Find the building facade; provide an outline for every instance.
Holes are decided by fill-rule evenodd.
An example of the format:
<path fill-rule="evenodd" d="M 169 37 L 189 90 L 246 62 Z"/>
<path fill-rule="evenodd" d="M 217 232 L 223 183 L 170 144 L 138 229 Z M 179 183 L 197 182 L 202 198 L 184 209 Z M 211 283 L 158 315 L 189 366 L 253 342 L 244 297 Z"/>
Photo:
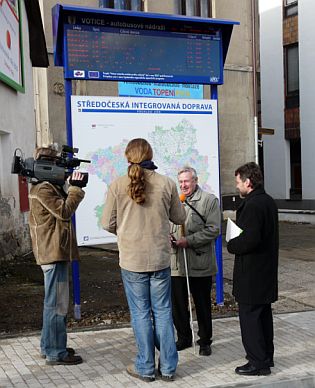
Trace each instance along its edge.
<path fill-rule="evenodd" d="M 235 207 L 234 169 L 241 164 L 257 158 L 256 142 L 257 136 L 256 95 L 255 77 L 256 71 L 255 21 L 257 0 L 105 0 L 40 0 L 31 2 L 21 1 L 22 31 L 24 74 L 24 92 L 15 90 L 0 79 L 0 105 L 1 109 L 0 122 L 0 259 L 6 259 L 31 251 L 28 227 L 27 185 L 16 175 L 11 175 L 11 163 L 15 148 L 21 148 L 25 157 L 31 156 L 36 145 L 45 145 L 56 141 L 59 145 L 66 144 L 64 83 L 62 69 L 53 65 L 53 51 L 51 9 L 57 3 L 84 6 L 130 9 L 146 12 L 208 17 L 239 21 L 240 25 L 234 27 L 224 70 L 224 85 L 218 87 L 219 101 L 219 119 L 221 182 L 221 191 L 224 208 Z M 73 95 L 91 95 L 118 96 L 118 82 L 73 81 Z M 38 68 L 32 63 L 30 46 L 40 47 L 35 38 L 41 35 L 36 32 L 36 24 L 42 17 L 50 66 L 46 68 Z M 24 7 L 28 4 L 40 5 L 42 16 L 35 14 L 32 10 L 28 13 Z M 204 98 L 210 98 L 210 86 L 204 86 Z M 30 26 L 33 31 L 33 36 L 31 40 L 29 30 Z"/>
<path fill-rule="evenodd" d="M 191 16 L 214 17 L 221 19 L 228 19 L 239 21 L 240 25 L 234 27 L 224 70 L 224 85 L 219 86 L 219 116 L 220 138 L 221 188 L 223 204 L 228 207 L 234 205 L 231 199 L 235 199 L 234 176 L 234 169 L 245 162 L 255 160 L 256 156 L 255 116 L 256 100 L 254 83 L 256 68 L 256 40 L 253 34 L 258 8 L 255 6 L 258 0 L 163 0 L 159 1 L 151 0 L 93 0 L 72 0 L 62 1 L 44 0 L 43 5 L 43 14 L 47 44 L 50 61 L 50 66 L 47 72 L 47 94 L 41 98 L 42 103 L 46 99 L 48 107 L 49 132 L 48 137 L 59 144 L 66 144 L 64 89 L 62 68 L 53 67 L 53 45 L 52 40 L 51 9 L 56 3 L 82 6 L 103 7 L 138 10 L 145 12 L 173 14 L 182 14 Z M 118 96 L 118 87 L 116 82 L 73 81 L 73 94 L 82 95 L 93 95 Z M 204 86 L 204 98 L 210 98 L 210 87 Z"/>
<path fill-rule="evenodd" d="M 314 96 L 315 78 L 312 68 L 315 55 L 312 45 L 315 38 L 315 34 L 312 24 L 312 17 L 315 11 L 315 3 L 310 0 L 261 0 L 259 5 L 260 23 L 261 102 L 262 126 L 274 129 L 274 135 L 264 137 L 264 158 L 265 184 L 268 191 L 278 202 L 280 208 L 284 209 L 307 210 L 315 210 L 315 183 L 313 172 L 315 164 L 313 155 L 315 147 L 315 138 L 314 129 L 315 111 L 312 105 Z"/>
<path fill-rule="evenodd" d="M 34 66 L 47 66 L 47 54 L 41 20 L 40 10 L 36 2 L 13 1 L 8 2 L 0 2 L 1 11 L 0 16 L 0 43 L 1 47 L 0 54 L 0 260 L 8 260 L 31 251 L 31 247 L 28 224 L 28 185 L 26 179 L 16 174 L 11 174 L 11 168 L 14 152 L 18 156 L 23 158 L 32 157 L 36 143 L 36 121 L 34 101 L 33 76 Z"/>
<path fill-rule="evenodd" d="M 35 131 L 34 108 L 32 77 L 32 68 L 29 49 L 29 36 L 26 13 L 24 6 L 22 6 L 18 17 L 22 18 L 23 22 L 21 26 L 22 33 L 23 63 L 21 67 L 22 76 L 21 81 L 24 90 L 19 90 L 10 84 L 10 75 L 7 80 L 0 79 L 0 190 L 0 259 L 5 259 L 12 258 L 15 253 L 24 253 L 30 249 L 29 235 L 28 233 L 27 206 L 23 208 L 23 195 L 25 198 L 25 190 L 20 188 L 18 175 L 11 175 L 11 165 L 15 148 L 21 148 L 26 155 L 32 154 L 35 141 Z M 11 30 L 7 29 L 13 38 L 15 28 L 13 25 Z M 8 18 L 11 16 L 4 9 L 3 11 Z M 13 78 L 13 71 L 6 74 L 11 73 Z"/>

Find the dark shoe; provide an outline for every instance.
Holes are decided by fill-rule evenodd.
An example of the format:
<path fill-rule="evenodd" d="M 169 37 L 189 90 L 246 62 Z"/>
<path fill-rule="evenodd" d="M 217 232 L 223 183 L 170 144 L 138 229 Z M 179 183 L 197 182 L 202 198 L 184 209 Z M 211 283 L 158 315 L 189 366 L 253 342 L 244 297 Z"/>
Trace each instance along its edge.
<path fill-rule="evenodd" d="M 204 356 L 210 356 L 212 352 L 211 347 L 210 345 L 200 345 L 199 354 L 199 355 Z"/>
<path fill-rule="evenodd" d="M 75 355 L 71 354 L 73 355 L 68 354 L 66 357 L 60 360 L 46 360 L 46 365 L 74 365 L 81 364 L 83 361 L 81 357 L 82 356 Z"/>
<path fill-rule="evenodd" d="M 160 371 L 158 375 L 159 377 L 159 378 L 165 382 L 174 382 L 175 380 L 175 379 L 174 375 L 165 375 L 161 374 L 161 373 Z"/>
<path fill-rule="evenodd" d="M 67 351 L 69 355 L 73 355 L 75 354 L 75 350 L 72 348 L 66 348 L 66 352 Z M 40 357 L 44 359 L 46 359 L 46 355 L 44 354 L 40 354 Z"/>
<path fill-rule="evenodd" d="M 249 363 L 248 363 L 244 365 L 236 368 L 234 372 L 240 375 L 251 376 L 263 376 L 271 374 L 270 368 L 269 367 L 265 368 L 257 368 Z"/>
<path fill-rule="evenodd" d="M 135 370 L 134 365 L 130 364 L 131 365 L 128 365 L 126 369 L 127 373 L 133 377 L 134 377 L 146 382 L 151 382 L 155 381 L 155 377 L 153 376 L 143 376 L 141 375 Z"/>
<path fill-rule="evenodd" d="M 171 382 L 175 381 L 175 375 L 164 375 L 161 373 L 160 366 L 160 362 L 159 360 L 157 374 L 160 379 L 166 382 Z"/>
<path fill-rule="evenodd" d="M 188 341 L 178 340 L 176 343 L 176 347 L 177 351 L 180 351 L 185 349 L 188 348 L 192 347 L 192 341 Z"/>

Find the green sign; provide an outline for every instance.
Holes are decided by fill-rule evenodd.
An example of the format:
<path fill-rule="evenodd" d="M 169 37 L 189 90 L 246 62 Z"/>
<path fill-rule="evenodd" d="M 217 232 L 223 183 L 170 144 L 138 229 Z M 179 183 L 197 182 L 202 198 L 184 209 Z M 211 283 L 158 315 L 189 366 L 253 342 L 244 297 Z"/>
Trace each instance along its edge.
<path fill-rule="evenodd" d="M 22 43 L 22 38 L 21 9 L 20 0 L 0 0 L 0 79 L 7 84 L 18 91 L 24 92 L 23 56 Z"/>

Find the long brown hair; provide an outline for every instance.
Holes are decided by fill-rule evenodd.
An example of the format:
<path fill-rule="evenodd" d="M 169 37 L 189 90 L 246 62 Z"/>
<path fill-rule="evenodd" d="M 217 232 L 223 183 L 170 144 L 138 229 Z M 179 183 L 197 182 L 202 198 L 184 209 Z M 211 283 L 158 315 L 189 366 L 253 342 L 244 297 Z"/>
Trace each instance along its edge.
<path fill-rule="evenodd" d="M 152 147 L 145 139 L 137 138 L 130 141 L 127 146 L 125 151 L 125 155 L 127 159 L 130 164 L 128 168 L 128 177 L 130 178 L 130 182 L 128 186 L 128 194 L 132 200 L 134 200 L 138 204 L 143 204 L 145 201 L 145 181 L 144 170 L 139 164 L 146 160 L 152 160 L 153 154 Z"/>

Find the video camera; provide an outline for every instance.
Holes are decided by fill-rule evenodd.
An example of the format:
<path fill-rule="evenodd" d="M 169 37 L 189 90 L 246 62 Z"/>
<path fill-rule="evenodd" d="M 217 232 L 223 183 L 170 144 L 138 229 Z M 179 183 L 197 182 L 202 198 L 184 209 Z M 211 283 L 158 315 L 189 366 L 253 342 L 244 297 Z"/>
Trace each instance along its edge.
<path fill-rule="evenodd" d="M 80 166 L 80 163 L 90 163 L 90 161 L 73 157 L 79 150 L 78 148 L 74 148 L 63 144 L 61 154 L 62 155 L 53 157 L 45 157 L 35 160 L 32 157 L 24 159 L 23 151 L 19 148 L 17 148 L 14 153 L 11 171 L 11 173 L 27 177 L 30 182 L 35 183 L 45 181 L 47 181 L 53 184 L 62 186 L 76 167 Z M 76 186 L 85 187 L 88 182 L 88 173 L 83 173 L 83 181 L 76 181 Z M 20 155 L 16 155 L 19 151 Z M 70 183 L 71 185 L 71 178 Z"/>

